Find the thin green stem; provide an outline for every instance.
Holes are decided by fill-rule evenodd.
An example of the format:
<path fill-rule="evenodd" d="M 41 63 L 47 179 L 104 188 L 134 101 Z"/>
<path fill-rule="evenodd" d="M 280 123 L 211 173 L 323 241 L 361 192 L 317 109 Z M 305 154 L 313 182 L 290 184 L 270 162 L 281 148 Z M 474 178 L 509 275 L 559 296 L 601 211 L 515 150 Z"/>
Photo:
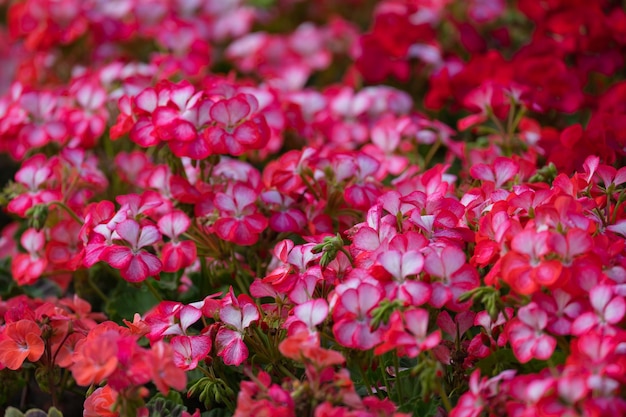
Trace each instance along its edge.
<path fill-rule="evenodd" d="M 450 413 L 453 408 L 449 398 L 445 389 L 443 385 L 443 379 L 435 377 L 434 380 L 435 388 L 438 394 L 447 413 Z M 437 360 L 432 352 L 433 351 L 428 351 L 431 360 L 436 364 Z"/>
<path fill-rule="evenodd" d="M 162 303 L 163 299 L 161 295 L 156 289 L 153 285 L 151 281 L 149 279 L 144 281 L 146 285 L 149 290 L 158 301 Z"/>
<path fill-rule="evenodd" d="M 397 354 L 398 353 L 394 351 L 394 360 L 395 376 L 398 396 L 397 403 L 401 405 L 404 401 L 404 397 L 403 386 L 402 381 L 400 375 L 400 367 L 399 358 Z"/>
<path fill-rule="evenodd" d="M 439 149 L 441 145 L 441 140 L 437 139 L 434 144 L 430 147 L 429 151 L 425 157 L 424 160 L 424 169 L 428 169 L 428 167 L 430 163 L 436 154 L 436 153 Z"/>
<path fill-rule="evenodd" d="M 109 299 L 100 289 L 93 281 L 91 274 L 87 273 L 87 281 L 89 285 L 100 298 L 106 303 L 108 303 Z"/>
<path fill-rule="evenodd" d="M 84 221 L 68 206 L 64 203 L 60 201 L 53 201 L 46 204 L 49 206 L 57 206 L 61 208 L 67 212 L 72 218 L 80 224 L 83 225 Z"/>
<path fill-rule="evenodd" d="M 372 383 L 371 382 L 367 376 L 367 372 L 363 370 L 362 366 L 357 365 L 361 374 L 365 388 L 369 396 L 373 395 L 372 387 Z"/>

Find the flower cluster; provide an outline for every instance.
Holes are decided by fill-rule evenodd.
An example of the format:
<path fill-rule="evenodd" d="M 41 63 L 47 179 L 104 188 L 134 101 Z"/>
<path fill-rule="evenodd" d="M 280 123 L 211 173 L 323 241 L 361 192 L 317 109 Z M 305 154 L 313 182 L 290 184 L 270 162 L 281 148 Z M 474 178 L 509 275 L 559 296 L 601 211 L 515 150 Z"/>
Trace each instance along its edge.
<path fill-rule="evenodd" d="M 201 1 L 139 0 L 0 0 L 0 151 L 12 176 L 0 194 L 4 217 L 0 226 L 0 407 L 55 407 L 68 415 L 107 416 L 203 415 L 348 417 L 626 415 L 626 180 L 625 89 L 626 13 L 616 1 L 392 0 L 211 0 Z"/>

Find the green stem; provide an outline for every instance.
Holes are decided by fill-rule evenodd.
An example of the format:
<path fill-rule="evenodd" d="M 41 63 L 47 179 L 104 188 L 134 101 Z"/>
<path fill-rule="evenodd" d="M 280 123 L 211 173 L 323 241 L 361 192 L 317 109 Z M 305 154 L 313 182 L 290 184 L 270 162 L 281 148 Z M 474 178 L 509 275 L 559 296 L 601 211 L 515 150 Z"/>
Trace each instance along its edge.
<path fill-rule="evenodd" d="M 109 299 L 100 289 L 93 281 L 91 274 L 87 273 L 87 281 L 89 285 L 94 291 L 105 303 L 109 303 Z"/>
<path fill-rule="evenodd" d="M 441 398 L 442 404 L 447 412 L 450 413 L 453 408 L 442 382 L 443 379 L 435 377 L 434 380 L 435 388 L 440 398 Z M 431 361 L 436 364 L 437 360 L 431 350 L 428 353 Z"/>
<path fill-rule="evenodd" d="M 357 366 L 360 372 L 367 392 L 369 396 L 373 396 L 372 386 L 371 382 L 367 376 L 367 372 L 362 369 L 362 367 L 357 364 Z"/>
<path fill-rule="evenodd" d="M 60 201 L 54 201 L 47 203 L 49 207 L 52 206 L 57 206 L 61 208 L 67 212 L 72 218 L 80 224 L 83 225 L 84 221 L 68 206 L 64 203 Z"/>
<path fill-rule="evenodd" d="M 434 157 L 436 153 L 439 149 L 441 145 L 441 142 L 438 138 L 429 150 L 428 154 L 425 156 L 424 161 L 424 169 L 428 169 L 428 166 Z"/>
<path fill-rule="evenodd" d="M 403 384 L 400 375 L 400 369 L 399 358 L 397 354 L 397 351 L 394 351 L 394 360 L 395 376 L 397 388 L 398 396 L 396 403 L 401 404 L 403 404 L 404 400 Z"/>
<path fill-rule="evenodd" d="M 277 367 L 280 371 L 288 377 L 295 381 L 296 380 L 298 380 L 298 378 L 282 364 L 278 364 Z"/>
<path fill-rule="evenodd" d="M 437 378 L 435 378 L 435 380 L 436 388 L 441 399 L 443 405 L 448 414 L 449 413 L 450 413 L 453 407 L 449 399 L 441 381 L 441 379 Z"/>
<path fill-rule="evenodd" d="M 615 224 L 617 220 L 618 210 L 620 206 L 624 201 L 626 198 L 626 188 L 620 192 L 620 194 L 616 200 L 616 203 L 613 212 L 611 220 L 611 224 Z"/>
<path fill-rule="evenodd" d="M 154 287 L 152 283 L 149 279 L 148 279 L 144 281 L 146 285 L 149 290 L 158 301 L 162 303 L 163 299 L 160 293 Z"/>

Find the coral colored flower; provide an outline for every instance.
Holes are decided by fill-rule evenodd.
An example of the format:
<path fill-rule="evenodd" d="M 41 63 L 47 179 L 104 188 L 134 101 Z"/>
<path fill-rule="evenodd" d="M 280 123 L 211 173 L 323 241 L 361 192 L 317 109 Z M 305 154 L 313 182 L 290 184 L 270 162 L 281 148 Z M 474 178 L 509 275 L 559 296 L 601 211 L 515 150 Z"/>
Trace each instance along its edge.
<path fill-rule="evenodd" d="M 85 400 L 84 405 L 83 417 L 115 417 L 119 416 L 119 412 L 113 410 L 117 400 L 118 394 L 115 390 L 111 389 L 110 385 L 106 385 L 97 389 Z"/>
<path fill-rule="evenodd" d="M 149 364 L 151 372 L 151 379 L 158 389 L 163 395 L 167 395 L 170 388 L 178 391 L 182 391 L 186 387 L 187 379 L 186 373 L 175 364 L 174 356 L 174 352 L 171 346 L 162 341 L 158 341 L 151 348 L 145 361 Z"/>
<path fill-rule="evenodd" d="M 92 332 L 84 339 L 77 343 L 73 358 L 74 363 L 71 368 L 72 374 L 78 385 L 83 386 L 88 386 L 92 384 L 98 384 L 112 374 L 118 366 L 118 346 L 117 341 L 119 337 L 119 333 L 109 330 L 102 333 Z"/>
<path fill-rule="evenodd" d="M 1 336 L 0 347 L 0 363 L 10 369 L 15 370 L 19 369 L 27 358 L 30 362 L 35 362 L 40 359 L 44 352 L 45 347 L 43 339 L 41 337 L 41 328 L 33 321 L 25 319 L 13 322 L 7 324 Z"/>
<path fill-rule="evenodd" d="M 513 290 L 521 294 L 532 294 L 544 286 L 550 287 L 559 280 L 563 267 L 560 261 L 544 259 L 550 251 L 549 243 L 551 235 L 549 231 L 537 232 L 533 230 L 525 230 L 515 235 L 511 243 L 511 250 L 502 259 L 501 271 L 503 280 L 509 284 Z"/>

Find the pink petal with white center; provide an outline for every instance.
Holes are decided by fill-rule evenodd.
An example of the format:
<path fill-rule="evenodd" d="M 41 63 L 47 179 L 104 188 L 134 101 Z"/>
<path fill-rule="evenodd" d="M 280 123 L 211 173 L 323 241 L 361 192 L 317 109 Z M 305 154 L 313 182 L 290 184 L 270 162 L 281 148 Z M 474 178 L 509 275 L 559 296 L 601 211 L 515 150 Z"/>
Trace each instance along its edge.
<path fill-rule="evenodd" d="M 598 318 L 596 314 L 592 312 L 588 312 L 581 315 L 572 323 L 571 330 L 571 334 L 579 336 L 584 334 L 590 331 L 595 328 L 598 324 Z"/>
<path fill-rule="evenodd" d="M 168 213 L 159 219 L 158 226 L 161 233 L 167 236 L 172 239 L 176 238 L 185 232 L 189 227 L 191 222 L 188 216 L 183 212 L 179 210 L 175 210 L 170 213 Z"/>
<path fill-rule="evenodd" d="M 483 180 L 490 181 L 495 183 L 495 178 L 494 173 L 492 169 L 489 165 L 479 163 L 474 165 L 470 169 L 470 175 L 474 178 L 479 180 Z"/>
<path fill-rule="evenodd" d="M 435 277 L 446 278 L 447 276 L 446 271 L 446 267 L 443 260 L 442 256 L 434 249 L 428 248 L 425 255 L 424 264 L 424 270 L 430 275 Z"/>
<path fill-rule="evenodd" d="M 146 112 L 151 113 L 157 108 L 158 102 L 156 91 L 152 88 L 148 88 L 137 95 L 135 99 L 135 102 L 138 108 Z"/>
<path fill-rule="evenodd" d="M 402 254 L 398 251 L 388 251 L 379 255 L 377 260 L 383 267 L 389 273 L 398 280 L 403 280 L 404 278 L 402 268 Z"/>
<path fill-rule="evenodd" d="M 160 273 L 162 268 L 162 264 L 158 257 L 148 252 L 144 251 L 140 251 L 136 256 L 141 259 L 141 260 L 146 266 L 148 270 L 148 276 L 156 276 Z"/>
<path fill-rule="evenodd" d="M 187 305 L 186 305 L 181 308 L 179 315 L 180 324 L 183 331 L 186 332 L 187 328 L 198 321 L 202 316 L 202 312 L 200 309 Z"/>
<path fill-rule="evenodd" d="M 267 228 L 268 222 L 267 218 L 262 215 L 257 213 L 247 216 L 243 220 L 243 224 L 245 224 L 246 229 L 255 234 L 260 233 Z"/>
<path fill-rule="evenodd" d="M 400 300 L 405 302 L 413 306 L 419 306 L 428 302 L 431 297 L 432 290 L 430 285 L 421 281 L 407 280 L 397 286 L 394 294 L 394 298 L 396 297 Z"/>
<path fill-rule="evenodd" d="M 623 220 L 618 220 L 615 224 L 607 226 L 607 230 L 609 230 L 613 232 L 621 235 L 625 237 L 626 237 L 626 219 L 621 219 Z"/>
<path fill-rule="evenodd" d="M 242 329 L 249 327 L 251 323 L 258 320 L 260 316 L 256 305 L 252 303 L 243 303 L 242 314 L 243 315 L 242 322 Z"/>
<path fill-rule="evenodd" d="M 377 287 L 373 285 L 366 283 L 362 283 L 357 289 L 357 302 L 359 306 L 359 310 L 364 313 L 368 313 L 372 309 L 378 305 L 380 300 L 382 297 L 382 291 Z"/>
<path fill-rule="evenodd" d="M 140 226 L 135 220 L 127 219 L 117 224 L 115 230 L 120 237 L 130 244 L 133 249 L 137 249 L 141 246 L 138 245 L 140 233 Z"/>
<path fill-rule="evenodd" d="M 446 246 L 443 250 L 441 254 L 441 258 L 444 262 L 444 265 L 447 277 L 450 277 L 462 268 L 466 263 L 466 257 L 464 251 L 459 248 L 455 246 Z"/>
<path fill-rule="evenodd" d="M 242 184 L 238 182 L 233 188 L 232 193 L 236 202 L 238 208 L 241 210 L 245 208 L 249 205 L 254 203 L 257 198 L 257 193 L 253 189 Z"/>
<path fill-rule="evenodd" d="M 328 314 L 329 310 L 327 301 L 324 299 L 314 299 L 316 300 L 311 300 L 294 308 L 294 314 L 298 319 L 306 324 L 309 329 L 313 329 L 314 328 L 325 320 Z"/>
<path fill-rule="evenodd" d="M 624 316 L 626 312 L 626 303 L 623 297 L 617 296 L 609 302 L 604 311 L 604 318 L 606 322 L 612 324 L 616 324 L 620 322 Z"/>
<path fill-rule="evenodd" d="M 547 335 L 543 335 L 537 340 L 534 351 L 534 357 L 538 359 L 545 360 L 549 359 L 552 355 L 555 349 L 556 345 L 556 339 L 552 337 Z"/>
<path fill-rule="evenodd" d="M 498 157 L 494 163 L 494 170 L 496 178 L 496 187 L 501 187 L 505 183 L 512 179 L 518 173 L 519 169 L 519 165 L 514 161 L 508 158 Z"/>
<path fill-rule="evenodd" d="M 518 360 L 522 363 L 526 363 L 530 361 L 533 357 L 533 351 L 535 347 L 535 342 L 531 339 L 527 339 L 522 341 L 521 341 L 512 346 L 514 354 Z"/>
<path fill-rule="evenodd" d="M 531 327 L 538 330 L 543 329 L 546 327 L 548 319 L 547 313 L 543 310 L 538 307 L 534 302 L 520 308 L 518 312 L 518 317 L 522 322 Z"/>
<path fill-rule="evenodd" d="M 378 234 L 375 230 L 369 227 L 361 227 L 356 234 L 352 237 L 353 244 L 357 249 L 365 251 L 374 251 L 380 246 L 380 242 Z M 625 231 L 626 229 L 626 221 L 625 223 Z"/>
<path fill-rule="evenodd" d="M 218 332 L 215 339 L 218 350 L 218 356 L 222 357 L 223 361 L 227 365 L 239 366 L 248 356 L 248 350 L 242 339 L 242 335 L 239 333 L 229 329 L 221 327 Z"/>
<path fill-rule="evenodd" d="M 597 313 L 602 314 L 611 299 L 613 298 L 614 292 L 612 287 L 607 285 L 600 285 L 594 287 L 590 292 L 589 296 L 591 305 Z"/>
<path fill-rule="evenodd" d="M 148 266 L 137 256 L 133 256 L 130 261 L 126 268 L 122 269 L 120 272 L 121 276 L 126 280 L 133 283 L 144 281 L 149 275 Z"/>
<path fill-rule="evenodd" d="M 242 311 L 238 308 L 232 305 L 227 305 L 222 307 L 219 311 L 219 315 L 220 319 L 223 323 L 227 324 L 239 330 L 243 330 L 242 322 L 243 320 Z"/>
<path fill-rule="evenodd" d="M 586 232 L 580 229 L 576 228 L 571 228 L 567 233 L 567 242 L 569 255 L 572 257 L 584 254 L 592 250 L 593 245 L 593 241 L 590 235 Z"/>
<path fill-rule="evenodd" d="M 117 269 L 121 269 L 126 268 L 134 257 L 131 249 L 125 246 L 115 245 L 111 245 L 113 246 L 106 247 L 100 255 L 99 259 L 107 263 L 113 267 Z"/>
<path fill-rule="evenodd" d="M 235 213 L 237 208 L 236 207 L 234 198 L 227 194 L 223 193 L 216 193 L 214 200 L 215 207 L 220 210 L 228 212 Z"/>
<path fill-rule="evenodd" d="M 22 246 L 28 253 L 33 254 L 38 252 L 42 250 L 45 244 L 45 236 L 43 231 L 38 231 L 33 228 L 29 228 L 21 235 L 20 242 Z"/>
<path fill-rule="evenodd" d="M 405 325 L 408 330 L 410 330 L 413 335 L 419 338 L 423 338 L 426 337 L 428 326 L 429 320 L 429 316 L 428 311 L 420 308 L 408 310 L 404 313 Z"/>
<path fill-rule="evenodd" d="M 621 167 L 616 173 L 614 180 L 614 185 L 618 186 L 626 182 L 626 167 Z"/>
<path fill-rule="evenodd" d="M 249 115 L 251 108 L 247 101 L 241 97 L 237 96 L 232 98 L 219 101 L 211 107 L 210 114 L 213 120 L 226 126 L 233 126 L 245 117 Z"/>
<path fill-rule="evenodd" d="M 373 157 L 368 155 L 364 153 L 357 153 L 356 160 L 360 179 L 364 179 L 367 177 L 372 176 L 379 170 L 380 166 L 380 162 Z"/>
<path fill-rule="evenodd" d="M 583 164 L 583 167 L 586 174 L 585 179 L 586 182 L 589 183 L 599 165 L 600 159 L 598 156 L 591 155 L 589 156 L 588 156 Z"/>
<path fill-rule="evenodd" d="M 178 85 L 170 90 L 170 99 L 178 108 L 182 110 L 186 109 L 194 104 L 193 102 L 187 103 L 192 97 L 194 93 L 194 87 L 190 84 L 186 85 Z M 193 100 L 196 101 L 197 97 Z"/>
<path fill-rule="evenodd" d="M 404 276 L 415 275 L 419 274 L 422 270 L 424 265 L 424 259 L 423 255 L 419 252 L 415 251 L 408 251 L 402 254 L 402 273 Z"/>
<path fill-rule="evenodd" d="M 141 230 L 140 236 L 137 243 L 137 248 L 145 247 L 146 246 L 150 246 L 161 240 L 161 235 L 157 227 L 153 225 L 144 225 Z"/>
<path fill-rule="evenodd" d="M 441 308 L 448 302 L 452 299 L 452 294 L 451 289 L 439 282 L 435 282 L 430 285 L 432 290 L 429 302 L 433 306 L 437 308 Z"/>
<path fill-rule="evenodd" d="M 176 366 L 184 370 L 191 370 L 196 368 L 199 361 L 205 359 L 212 347 L 211 339 L 209 337 L 202 335 L 196 336 L 174 336 L 170 341 L 170 345 L 172 346 L 174 353 L 173 359 Z"/>
<path fill-rule="evenodd" d="M 258 148 L 263 141 L 263 139 L 259 130 L 255 124 L 251 121 L 242 124 L 237 127 L 233 133 L 233 135 L 236 139 L 239 144 L 246 145 L 247 147 Z"/>

